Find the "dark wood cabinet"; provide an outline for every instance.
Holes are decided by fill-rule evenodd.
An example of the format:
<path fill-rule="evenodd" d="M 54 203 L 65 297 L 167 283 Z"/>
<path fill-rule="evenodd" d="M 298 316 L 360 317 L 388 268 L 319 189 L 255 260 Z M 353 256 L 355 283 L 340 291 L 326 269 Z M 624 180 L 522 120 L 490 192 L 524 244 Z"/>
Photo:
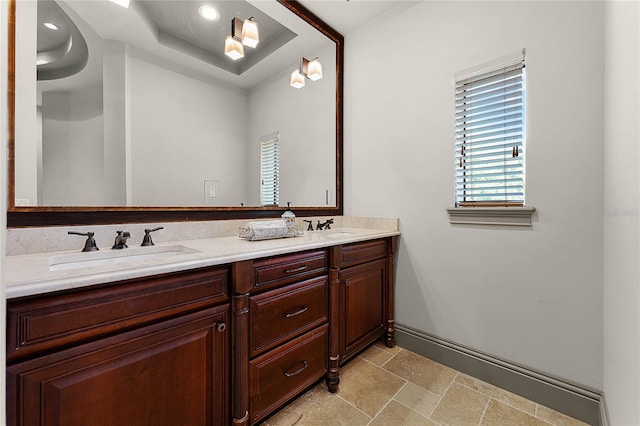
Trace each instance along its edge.
<path fill-rule="evenodd" d="M 328 258 L 326 248 L 250 261 L 235 265 L 233 278 L 234 346 L 235 365 L 234 372 L 234 424 L 251 425 L 258 423 L 312 384 L 325 376 L 328 370 L 329 320 Z M 239 330 L 246 330 L 244 337 Z"/>
<path fill-rule="evenodd" d="M 340 286 L 340 337 L 339 341 L 340 359 L 341 364 L 347 361 L 368 345 L 382 336 L 385 328 L 385 318 L 387 297 L 386 292 L 386 273 L 387 261 L 383 258 L 347 268 L 339 272 Z"/>
<path fill-rule="evenodd" d="M 310 386 L 325 378 L 329 392 L 339 392 L 339 367 L 381 337 L 388 346 L 394 346 L 393 295 L 395 236 L 310 250 L 210 267 L 97 285 L 79 289 L 8 300 L 7 311 L 7 418 L 9 426 L 52 425 L 76 426 L 129 425 L 237 425 L 247 426 L 259 423 Z"/>
<path fill-rule="evenodd" d="M 394 276 L 394 258 L 397 242 L 396 237 L 386 238 L 331 247 L 330 256 L 330 331 L 329 370 L 327 376 L 327 386 L 330 392 L 339 392 L 339 367 L 375 341 L 382 338 L 389 347 L 395 346 L 395 336 L 393 300 Z"/>
<path fill-rule="evenodd" d="M 9 324 L 13 325 L 11 346 L 15 348 L 7 368 L 7 419 L 9 425 L 66 425 L 70 426 L 103 425 L 228 425 L 229 411 L 230 331 L 226 284 L 228 273 L 226 269 L 209 269 L 129 282 L 98 289 L 21 301 L 9 301 Z M 117 305 L 111 303 L 123 295 L 128 296 Z M 51 317 L 62 318 L 56 323 Z"/>

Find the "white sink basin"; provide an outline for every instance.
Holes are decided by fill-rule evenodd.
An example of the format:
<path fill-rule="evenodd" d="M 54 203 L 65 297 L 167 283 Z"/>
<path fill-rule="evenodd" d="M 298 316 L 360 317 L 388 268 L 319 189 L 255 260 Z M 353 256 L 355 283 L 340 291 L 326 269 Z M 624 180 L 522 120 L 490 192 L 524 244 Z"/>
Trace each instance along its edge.
<path fill-rule="evenodd" d="M 159 246 L 128 248 L 120 250 L 109 250 L 71 254 L 67 255 L 51 256 L 49 263 L 49 270 L 54 271 L 69 270 L 90 267 L 123 263 L 134 263 L 149 260 L 170 258 L 176 256 L 195 253 L 199 253 L 201 251 L 180 245 L 173 245 L 171 246 Z"/>

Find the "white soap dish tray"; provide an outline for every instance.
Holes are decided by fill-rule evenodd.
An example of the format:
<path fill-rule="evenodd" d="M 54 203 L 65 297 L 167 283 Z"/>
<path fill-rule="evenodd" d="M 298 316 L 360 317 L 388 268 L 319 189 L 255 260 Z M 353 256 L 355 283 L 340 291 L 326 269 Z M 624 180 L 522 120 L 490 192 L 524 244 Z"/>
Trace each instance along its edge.
<path fill-rule="evenodd" d="M 254 229 L 243 227 L 239 228 L 239 237 L 251 241 L 265 240 L 272 239 L 294 237 L 303 235 L 303 231 L 301 227 L 297 226 L 294 228 L 276 228 Z"/>

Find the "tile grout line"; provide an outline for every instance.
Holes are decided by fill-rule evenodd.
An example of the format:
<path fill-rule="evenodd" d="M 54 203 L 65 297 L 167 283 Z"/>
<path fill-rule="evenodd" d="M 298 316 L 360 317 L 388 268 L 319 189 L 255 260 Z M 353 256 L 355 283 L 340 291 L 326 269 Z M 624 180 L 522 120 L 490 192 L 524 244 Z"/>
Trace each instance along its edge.
<path fill-rule="evenodd" d="M 490 399 L 489 401 L 493 400 L 508 407 L 521 412 L 536 419 L 544 422 L 552 426 L 556 426 L 555 424 L 551 423 L 540 417 L 538 417 L 538 405 L 541 405 L 536 402 L 536 407 L 534 410 L 534 414 L 528 413 L 525 411 L 504 401 L 502 401 L 497 398 L 492 397 L 492 396 L 468 386 L 463 383 L 455 382 L 461 386 L 485 396 Z M 481 416 L 484 417 L 484 411 Z M 485 409 L 486 412 L 486 406 Z"/>
<path fill-rule="evenodd" d="M 528 415 L 539 419 L 535 413 L 536 410 L 537 412 L 537 403 L 536 405 L 536 409 L 534 409 L 534 414 L 529 413 L 513 405 L 485 393 L 466 385 L 466 384 L 459 382 L 456 381 L 457 384 L 485 396 L 491 400 L 494 400 L 503 404 L 509 407 L 526 414 Z M 546 420 L 542 419 L 540 419 L 544 421 Z"/>
<path fill-rule="evenodd" d="M 405 404 L 403 402 L 392 398 L 389 402 L 394 401 L 399 404 L 403 406 L 409 410 L 426 419 L 440 426 L 441 424 L 419 412 Z"/>
<path fill-rule="evenodd" d="M 369 424 L 375 420 L 384 410 L 389 404 L 406 386 L 409 381 L 405 379 L 405 382 L 400 388 L 382 407 L 373 417 Z"/>
<path fill-rule="evenodd" d="M 369 425 L 374 418 L 375 417 L 372 417 L 368 414 L 352 403 L 348 400 L 342 397 L 339 393 L 332 394 L 355 409 L 359 412 L 363 414 L 370 419 L 367 425 Z"/>
<path fill-rule="evenodd" d="M 487 410 L 489 405 L 491 402 L 493 398 L 489 397 L 488 401 L 486 403 L 482 414 L 480 417 L 480 418 L 479 422 L 477 426 L 481 426 Z M 486 394 L 485 396 L 487 396 Z"/>
<path fill-rule="evenodd" d="M 455 377 L 460 373 L 456 372 L 449 384 L 442 394 L 441 394 L 437 403 L 432 410 L 428 417 L 431 421 L 434 413 L 438 406 L 441 404 L 442 400 L 446 394 L 449 390 L 451 386 L 455 381 Z"/>

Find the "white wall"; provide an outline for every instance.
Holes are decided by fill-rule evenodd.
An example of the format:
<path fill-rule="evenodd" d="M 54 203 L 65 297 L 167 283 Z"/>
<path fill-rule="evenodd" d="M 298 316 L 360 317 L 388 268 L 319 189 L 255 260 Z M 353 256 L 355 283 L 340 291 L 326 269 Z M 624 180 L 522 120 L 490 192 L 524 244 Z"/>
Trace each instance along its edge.
<path fill-rule="evenodd" d="M 607 1 L 605 8 L 605 87 L 604 214 L 604 388 L 612 425 L 640 425 L 640 300 L 640 106 L 640 2 Z"/>
<path fill-rule="evenodd" d="M 602 317 L 603 105 L 603 4 L 598 2 L 443 2 L 427 1 L 410 8 L 402 7 L 346 35 L 345 102 L 345 188 L 346 214 L 400 217 L 401 233 L 396 280 L 396 322 L 570 381 L 601 389 L 603 340 Z M 527 204 L 538 208 L 532 228 L 467 226 L 450 225 L 445 208 L 454 205 L 453 74 L 459 70 L 523 49 L 527 48 Z"/>
<path fill-rule="evenodd" d="M 42 146 L 42 205 L 84 206 L 89 205 L 105 205 L 105 189 L 103 171 L 104 167 L 103 140 L 102 87 L 97 85 L 73 92 L 44 92 L 42 96 L 42 129 L 46 138 Z"/>
<path fill-rule="evenodd" d="M 129 57 L 129 80 L 130 100 L 129 119 L 131 147 L 132 177 L 131 184 L 133 205 L 204 205 L 204 180 L 219 181 L 219 187 L 214 205 L 231 206 L 246 202 L 246 166 L 248 101 L 246 92 L 189 77 L 134 57 Z"/>
<path fill-rule="evenodd" d="M 16 118 L 15 139 L 21 142 L 15 145 L 16 173 L 20 172 L 20 179 L 16 179 L 15 186 L 15 199 L 27 200 L 29 205 L 35 205 L 38 199 L 38 187 L 37 189 L 39 139 L 37 135 L 38 130 L 37 124 L 36 99 L 36 69 L 34 65 L 36 58 L 36 50 L 37 35 L 35 30 L 37 15 L 37 1 L 16 1 L 16 26 L 23 28 L 35 28 L 30 34 L 23 31 L 16 35 L 16 45 L 22 47 L 16 50 L 16 67 L 15 90 L 20 95 L 15 97 L 15 114 Z M 3 7 L 9 3 L 3 2 Z"/>
<path fill-rule="evenodd" d="M 290 86 L 290 74 L 299 65 L 294 61 L 289 69 L 283 70 L 278 77 L 250 92 L 249 137 L 248 163 L 249 165 L 248 192 L 252 198 L 248 201 L 253 205 L 259 205 L 260 136 L 276 131 L 280 131 L 280 203 L 285 206 L 288 201 L 293 206 L 326 206 L 326 189 L 335 193 L 335 48 L 317 52 L 304 52 L 308 60 L 319 56 L 325 77 L 316 81 L 307 80 L 304 88 L 296 89 Z M 335 196 L 329 204 L 335 206 Z"/>

